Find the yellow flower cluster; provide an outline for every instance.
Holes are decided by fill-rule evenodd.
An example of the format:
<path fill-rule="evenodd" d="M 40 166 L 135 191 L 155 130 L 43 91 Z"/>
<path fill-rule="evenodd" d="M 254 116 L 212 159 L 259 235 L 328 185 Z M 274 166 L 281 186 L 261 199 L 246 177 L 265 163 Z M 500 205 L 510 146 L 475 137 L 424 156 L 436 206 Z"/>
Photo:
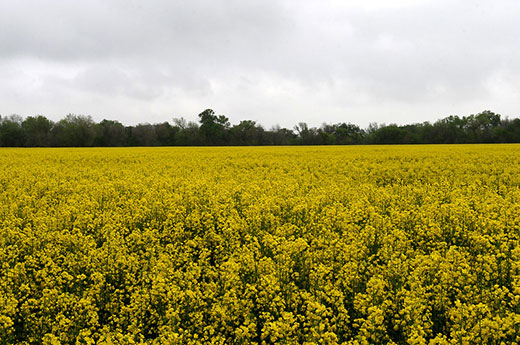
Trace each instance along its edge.
<path fill-rule="evenodd" d="M 439 344 L 520 344 L 520 145 L 297 147 L 223 148 L 1 149 L 0 155 L 0 344 Z"/>

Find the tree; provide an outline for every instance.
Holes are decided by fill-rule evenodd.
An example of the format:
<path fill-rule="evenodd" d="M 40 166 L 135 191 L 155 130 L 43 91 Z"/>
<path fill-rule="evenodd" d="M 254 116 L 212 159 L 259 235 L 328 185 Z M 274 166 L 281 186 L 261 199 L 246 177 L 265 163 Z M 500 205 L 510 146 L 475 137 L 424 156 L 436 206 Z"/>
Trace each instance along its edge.
<path fill-rule="evenodd" d="M 448 144 L 451 143 L 461 143 L 468 142 L 469 138 L 467 134 L 467 118 L 465 117 L 461 118 L 456 115 L 451 115 L 434 123 L 432 131 L 431 142 L 434 143 Z"/>
<path fill-rule="evenodd" d="M 25 147 L 44 147 L 50 145 L 50 135 L 53 123 L 45 117 L 41 115 L 34 117 L 30 116 L 25 119 L 21 125 L 24 133 L 25 143 Z"/>
<path fill-rule="evenodd" d="M 21 124 L 22 124 L 22 120 L 21 116 L 17 115 L 13 115 L 3 118 L 0 115 L 0 145 L 6 147 L 18 147 L 23 146 L 24 142 L 24 133 Z"/>
<path fill-rule="evenodd" d="M 183 126 L 179 127 L 179 131 L 176 134 L 176 144 L 182 146 L 192 146 L 201 145 L 202 141 L 199 126 L 196 122 L 190 121 L 184 121 Z"/>
<path fill-rule="evenodd" d="M 255 121 L 247 120 L 243 120 L 237 125 L 233 126 L 230 130 L 231 140 L 231 144 L 236 145 L 261 145 L 263 142 L 263 138 L 264 130 L 261 126 L 257 125 Z"/>
<path fill-rule="evenodd" d="M 316 144 L 318 140 L 317 138 L 318 136 L 318 132 L 316 128 L 309 128 L 307 124 L 305 122 L 301 122 L 294 126 L 295 131 L 298 133 L 299 140 L 301 144 L 305 145 L 309 145 Z"/>
<path fill-rule="evenodd" d="M 131 129 L 131 141 L 133 146 L 157 146 L 158 144 L 157 135 L 154 126 L 148 123 L 143 124 L 139 124 Z"/>
<path fill-rule="evenodd" d="M 177 127 L 172 126 L 167 122 L 162 122 L 164 123 L 155 124 L 154 126 L 157 139 L 159 145 L 164 146 L 171 146 L 175 145 L 175 140 L 176 134 L 179 130 L 179 128 Z"/>
<path fill-rule="evenodd" d="M 76 147 L 84 147 L 93 145 L 95 136 L 95 124 L 90 116 L 69 114 L 66 117 L 55 124 L 51 131 L 51 142 L 53 146 Z"/>
<path fill-rule="evenodd" d="M 379 127 L 373 134 L 373 143 L 378 144 L 399 144 L 404 142 L 404 138 L 406 135 L 406 131 L 395 124 L 391 124 L 391 125 Z"/>
<path fill-rule="evenodd" d="M 55 124 L 42 115 L 30 116 L 25 119 L 18 115 L 4 117 L 0 116 L 0 146 L 25 146 L 29 147 L 54 146 L 72 147 L 77 146 L 112 146 L 235 145 L 315 145 L 384 144 L 412 144 L 433 143 L 437 144 L 499 142 L 520 142 L 520 119 L 502 119 L 500 115 L 488 110 L 479 113 L 461 117 L 452 115 L 439 120 L 432 124 L 427 122 L 404 125 L 380 125 L 372 122 L 365 130 L 351 123 L 324 124 L 319 128 L 310 127 L 304 122 L 298 123 L 292 130 L 275 126 L 267 130 L 252 120 L 244 120 L 232 126 L 225 115 L 216 115 L 212 109 L 207 109 L 198 115 L 199 123 L 180 118 L 173 118 L 173 125 L 167 122 L 152 124 L 148 123 L 125 127 L 118 121 L 106 120 L 96 123 L 88 116 L 70 114 Z"/>
<path fill-rule="evenodd" d="M 103 119 L 100 123 L 96 125 L 94 144 L 94 146 L 110 147 L 117 146 L 126 146 L 126 137 L 125 128 L 120 122 L 116 121 L 109 120 Z"/>
<path fill-rule="evenodd" d="M 268 138 L 268 143 L 272 145 L 290 145 L 295 144 L 298 137 L 292 130 L 286 128 L 282 128 L 278 125 L 272 127 L 270 131 L 266 133 Z"/>
<path fill-rule="evenodd" d="M 493 142 L 494 138 L 492 137 L 493 129 L 499 126 L 501 122 L 500 117 L 502 116 L 488 110 L 486 110 L 474 116 L 475 125 L 473 126 L 477 128 L 476 141 L 481 142 Z"/>
<path fill-rule="evenodd" d="M 512 120 L 507 118 L 502 121 L 501 126 L 496 128 L 495 131 L 496 132 L 495 137 L 500 139 L 501 142 L 507 142 L 509 143 L 520 142 L 520 118 L 516 118 Z"/>
<path fill-rule="evenodd" d="M 207 109 L 198 115 L 200 124 L 200 131 L 205 141 L 205 144 L 214 145 L 219 145 L 226 144 L 226 140 L 227 132 L 230 126 L 229 119 L 223 115 L 217 116 L 212 109 Z"/>
<path fill-rule="evenodd" d="M 353 124 L 347 123 L 340 123 L 342 124 L 335 125 L 335 129 L 334 133 L 336 138 L 336 144 L 357 144 L 361 143 L 364 134 L 362 129 L 358 126 Z"/>

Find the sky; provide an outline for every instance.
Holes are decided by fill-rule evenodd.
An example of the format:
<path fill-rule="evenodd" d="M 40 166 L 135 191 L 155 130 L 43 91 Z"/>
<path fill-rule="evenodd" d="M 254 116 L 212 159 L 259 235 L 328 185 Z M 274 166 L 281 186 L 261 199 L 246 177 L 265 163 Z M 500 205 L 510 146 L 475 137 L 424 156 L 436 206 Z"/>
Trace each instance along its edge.
<path fill-rule="evenodd" d="M 374 122 L 381 124 L 404 124 L 435 120 L 451 115 L 467 115 L 489 110 L 511 117 L 520 117 L 520 1 L 514 0 L 392 0 L 189 0 L 97 0 L 81 1 L 59 0 L 0 0 L 0 115 L 18 114 L 24 116 L 42 114 L 55 121 L 70 113 L 89 115 L 96 121 L 107 119 L 117 120 L 127 125 L 164 122 L 180 117 L 197 122 L 197 114 L 208 108 L 225 115 L 234 123 L 247 119 L 256 121 L 267 128 L 275 125 L 290 128 L 301 121 L 316 127 L 324 123 L 350 122 L 365 127 Z"/>

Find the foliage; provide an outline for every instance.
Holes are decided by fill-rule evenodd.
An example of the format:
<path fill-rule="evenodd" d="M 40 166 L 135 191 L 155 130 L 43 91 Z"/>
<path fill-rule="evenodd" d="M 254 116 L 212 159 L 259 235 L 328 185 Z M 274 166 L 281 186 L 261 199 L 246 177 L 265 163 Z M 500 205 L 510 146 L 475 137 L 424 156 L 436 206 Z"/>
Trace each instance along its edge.
<path fill-rule="evenodd" d="M 320 128 L 310 127 L 304 122 L 297 123 L 293 130 L 276 126 L 267 131 L 253 120 L 244 120 L 233 126 L 225 115 L 216 115 L 212 109 L 207 109 L 198 115 L 200 125 L 194 122 L 189 122 L 183 118 L 173 118 L 173 124 L 166 122 L 154 124 L 146 123 L 126 127 L 116 121 L 106 120 L 96 123 L 88 116 L 70 114 L 55 124 L 43 116 L 29 117 L 22 122 L 22 118 L 16 115 L 0 119 L 0 145 L 5 147 L 80 146 L 112 147 L 117 146 L 231 146 L 290 145 L 343 145 L 366 144 L 442 144 L 465 143 L 520 143 L 520 119 L 502 119 L 501 115 L 488 111 L 461 117 L 457 116 L 449 116 L 432 124 L 428 122 L 405 125 L 382 125 L 372 124 L 365 130 L 351 123 L 323 124 Z"/>
<path fill-rule="evenodd" d="M 520 340 L 520 145 L 461 145 L 457 146 L 392 146 L 257 148 L 1 149 L 0 154 L 0 344 L 385 344 L 517 344 Z"/>

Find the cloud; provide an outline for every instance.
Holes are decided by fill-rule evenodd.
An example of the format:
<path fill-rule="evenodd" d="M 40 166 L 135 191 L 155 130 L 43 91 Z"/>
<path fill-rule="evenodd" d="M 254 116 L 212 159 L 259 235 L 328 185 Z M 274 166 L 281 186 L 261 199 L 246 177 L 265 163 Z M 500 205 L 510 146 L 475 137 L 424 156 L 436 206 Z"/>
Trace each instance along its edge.
<path fill-rule="evenodd" d="M 210 107 L 236 121 L 249 118 L 269 126 L 277 123 L 287 127 L 303 120 L 314 126 L 326 122 L 350 121 L 364 126 L 373 121 L 405 123 L 436 119 L 453 113 L 464 114 L 490 109 L 514 116 L 519 106 L 517 81 L 520 74 L 520 34 L 516 21 L 520 4 L 509 0 L 491 2 L 477 1 L 341 1 L 337 0 L 311 1 L 268 0 L 264 1 L 196 0 L 187 2 L 158 0 L 142 1 L 93 1 L 78 3 L 63 0 L 0 2 L 0 79 L 1 114 L 18 113 L 26 115 L 41 113 L 57 119 L 70 112 L 90 114 L 96 119 L 107 117 L 131 124 L 170 120 L 174 116 L 184 116 L 194 121 L 201 110 Z"/>

